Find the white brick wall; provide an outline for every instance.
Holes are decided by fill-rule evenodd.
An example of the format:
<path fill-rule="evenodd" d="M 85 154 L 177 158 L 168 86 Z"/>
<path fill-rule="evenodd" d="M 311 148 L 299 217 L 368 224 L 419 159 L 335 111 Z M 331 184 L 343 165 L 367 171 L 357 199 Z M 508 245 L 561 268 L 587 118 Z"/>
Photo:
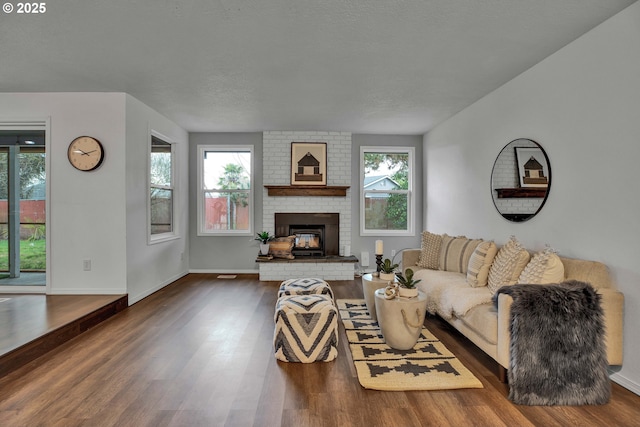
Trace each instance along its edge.
<path fill-rule="evenodd" d="M 263 181 L 265 185 L 290 185 L 291 157 L 291 142 L 327 142 L 327 186 L 347 186 L 351 185 L 351 132 L 295 131 L 270 131 L 263 133 Z M 340 247 L 351 244 L 351 198 L 353 189 L 348 189 L 346 197 L 271 197 L 267 195 L 267 190 L 263 188 L 263 228 L 268 231 L 273 232 L 275 228 L 274 219 L 274 212 L 307 212 L 340 213 Z"/>
<path fill-rule="evenodd" d="M 263 181 L 265 185 L 290 185 L 291 159 L 291 142 L 327 142 L 327 186 L 351 186 L 351 155 L 352 135 L 348 132 L 300 131 L 270 131 L 263 133 Z M 275 231 L 274 216 L 275 212 L 301 212 L 340 213 L 340 237 L 339 248 L 351 244 L 351 198 L 353 189 L 349 188 L 346 197 L 270 197 L 263 188 L 263 229 L 272 233 Z M 260 280 L 282 280 L 301 277 L 318 277 L 328 280 L 352 280 L 354 276 L 355 263 L 312 263 L 259 263 Z"/>
<path fill-rule="evenodd" d="M 260 263 L 259 268 L 259 276 L 260 280 L 267 281 L 273 280 L 277 281 L 305 277 L 317 277 L 326 280 L 354 280 L 355 263 L 315 263 L 311 262 L 307 263 L 273 263 Z"/>
<path fill-rule="evenodd" d="M 492 174 L 492 188 L 519 188 L 519 180 L 517 168 L 517 164 L 514 147 L 538 147 L 533 141 L 520 140 L 518 143 L 510 146 L 501 152 L 494 166 Z M 508 198 L 498 199 L 494 191 L 493 196 L 498 211 L 504 214 L 519 214 L 528 213 L 533 214 L 539 209 L 540 205 L 544 199 L 540 198 Z"/>

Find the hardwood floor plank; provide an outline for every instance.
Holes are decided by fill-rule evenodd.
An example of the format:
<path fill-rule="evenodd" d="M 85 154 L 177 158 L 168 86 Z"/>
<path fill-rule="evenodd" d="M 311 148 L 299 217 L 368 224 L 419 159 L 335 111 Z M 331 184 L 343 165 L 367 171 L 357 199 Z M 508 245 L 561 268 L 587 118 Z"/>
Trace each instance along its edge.
<path fill-rule="evenodd" d="M 0 425 L 5 426 L 251 426 L 468 426 L 597 426 L 601 425 L 634 426 L 640 418 L 640 397 L 614 384 L 611 402 L 606 405 L 573 407 L 533 407 L 514 405 L 507 398 L 508 386 L 498 381 L 496 363 L 439 318 L 429 317 L 426 322 L 432 331 L 482 382 L 485 388 L 440 391 L 384 392 L 364 389 L 359 385 L 343 328 L 339 326 L 338 358 L 332 362 L 307 364 L 278 362 L 273 355 L 273 318 L 278 282 L 260 282 L 255 275 L 240 275 L 234 280 L 217 279 L 217 275 L 191 274 L 175 282 L 26 365 L 0 378 Z M 336 298 L 362 298 L 362 289 L 359 280 L 331 282 Z"/>

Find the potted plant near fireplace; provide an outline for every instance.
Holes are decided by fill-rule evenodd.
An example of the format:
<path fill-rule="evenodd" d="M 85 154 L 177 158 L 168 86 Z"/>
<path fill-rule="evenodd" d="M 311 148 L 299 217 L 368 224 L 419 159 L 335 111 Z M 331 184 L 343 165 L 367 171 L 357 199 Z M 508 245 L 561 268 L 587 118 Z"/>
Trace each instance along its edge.
<path fill-rule="evenodd" d="M 415 285 L 420 282 L 422 279 L 415 280 L 413 279 L 414 271 L 410 268 L 405 269 L 405 276 L 401 273 L 397 273 L 396 277 L 399 284 L 399 296 L 409 298 L 416 297 L 418 294 L 418 290 Z"/>
<path fill-rule="evenodd" d="M 260 254 L 263 255 L 268 255 L 269 251 L 269 241 L 274 239 L 275 236 L 270 235 L 268 231 L 264 231 L 257 233 L 257 237 L 254 239 L 260 241 Z"/>
<path fill-rule="evenodd" d="M 391 281 L 391 282 L 395 281 L 396 277 L 394 273 L 399 264 L 392 264 L 392 261 L 390 259 L 386 258 L 380 266 L 381 270 L 379 276 L 381 280 Z"/>

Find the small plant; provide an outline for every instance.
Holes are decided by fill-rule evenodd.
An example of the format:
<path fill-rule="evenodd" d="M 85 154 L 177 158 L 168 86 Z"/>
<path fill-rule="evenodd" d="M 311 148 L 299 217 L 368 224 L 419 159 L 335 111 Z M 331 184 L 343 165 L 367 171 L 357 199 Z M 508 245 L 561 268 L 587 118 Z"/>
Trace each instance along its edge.
<path fill-rule="evenodd" d="M 390 259 L 386 258 L 380 267 L 381 271 L 386 274 L 392 274 L 399 265 L 400 264 L 392 264 L 392 262 Z"/>
<path fill-rule="evenodd" d="M 257 233 L 257 237 L 254 239 L 259 241 L 263 244 L 267 244 L 267 243 L 275 238 L 275 236 L 270 235 L 269 232 L 265 231 Z"/>
<path fill-rule="evenodd" d="M 399 285 L 405 288 L 410 289 L 414 289 L 417 283 L 421 282 L 421 279 L 415 280 L 413 278 L 414 272 L 411 268 L 407 268 L 404 275 L 401 273 L 397 273 L 396 276 Z"/>

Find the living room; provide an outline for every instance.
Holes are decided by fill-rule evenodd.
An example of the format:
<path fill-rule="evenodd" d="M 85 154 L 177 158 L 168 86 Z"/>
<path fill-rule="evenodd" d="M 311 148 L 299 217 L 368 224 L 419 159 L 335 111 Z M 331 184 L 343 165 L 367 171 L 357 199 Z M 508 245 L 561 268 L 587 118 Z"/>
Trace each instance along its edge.
<path fill-rule="evenodd" d="M 421 230 L 490 239 L 502 244 L 515 234 L 529 249 L 541 249 L 548 243 L 563 256 L 600 261 L 609 267 L 619 290 L 625 295 L 624 364 L 610 379 L 640 395 L 640 339 L 631 327 L 639 322 L 640 270 L 632 249 L 640 231 L 637 219 L 640 203 L 633 195 L 636 162 L 640 154 L 639 88 L 640 62 L 637 51 L 640 4 L 636 2 L 594 28 L 577 35 L 575 40 L 438 124 L 425 132 L 406 132 L 399 125 L 396 132 L 360 131 L 340 127 L 317 129 L 310 119 L 306 128 L 257 129 L 238 131 L 198 129 L 176 124 L 183 112 L 171 119 L 137 98 L 135 89 L 113 91 L 87 83 L 87 90 L 51 91 L 39 85 L 32 90 L 15 90 L 3 80 L 0 95 L 0 122 L 39 119 L 48 129 L 49 175 L 50 254 L 46 293 L 51 294 L 128 294 L 133 305 L 189 273 L 256 273 L 257 243 L 252 236 L 210 238 L 197 235 L 196 161 L 198 144 L 254 146 L 255 199 L 253 232 L 270 229 L 263 214 L 263 185 L 281 184 L 264 175 L 265 135 L 290 132 L 290 142 L 298 141 L 297 135 L 313 133 L 313 140 L 328 142 L 330 137 L 341 136 L 350 139 L 349 161 L 351 177 L 339 183 L 349 187 L 351 237 L 348 245 L 357 257 L 364 251 L 373 252 L 377 236 L 361 236 L 359 218 L 360 147 L 367 146 L 414 147 L 416 160 L 415 204 L 416 210 L 413 236 L 384 236 L 385 252 L 419 247 Z M 529 138 L 538 142 L 548 154 L 554 177 L 547 202 L 536 217 L 520 224 L 506 221 L 497 213 L 490 195 L 491 168 L 502 147 L 516 138 Z M 147 183 L 148 141 L 151 130 L 175 143 L 178 176 L 176 190 L 176 239 L 150 244 L 147 231 Z M 79 135 L 94 135 L 105 144 L 105 162 L 95 173 L 80 173 L 69 166 L 66 156 L 68 144 Z M 93 269 L 84 272 L 81 262 L 91 258 Z"/>

